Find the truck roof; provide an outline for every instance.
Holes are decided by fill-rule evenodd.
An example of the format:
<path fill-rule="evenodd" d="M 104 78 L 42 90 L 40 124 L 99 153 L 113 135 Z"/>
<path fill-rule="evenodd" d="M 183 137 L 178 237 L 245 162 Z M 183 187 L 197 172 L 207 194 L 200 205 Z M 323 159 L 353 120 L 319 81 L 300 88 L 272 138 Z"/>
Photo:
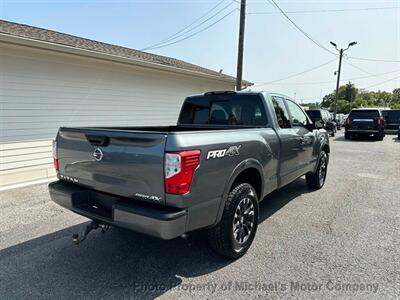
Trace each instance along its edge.
<path fill-rule="evenodd" d="M 250 94 L 248 95 L 262 94 L 265 96 L 274 95 L 283 97 L 287 99 L 293 100 L 293 98 L 289 96 L 279 93 L 269 91 L 257 90 L 253 90 L 248 89 L 240 91 L 225 90 L 215 91 L 211 91 L 201 94 L 194 94 L 187 97 L 191 97 L 213 95 L 242 94 Z"/>

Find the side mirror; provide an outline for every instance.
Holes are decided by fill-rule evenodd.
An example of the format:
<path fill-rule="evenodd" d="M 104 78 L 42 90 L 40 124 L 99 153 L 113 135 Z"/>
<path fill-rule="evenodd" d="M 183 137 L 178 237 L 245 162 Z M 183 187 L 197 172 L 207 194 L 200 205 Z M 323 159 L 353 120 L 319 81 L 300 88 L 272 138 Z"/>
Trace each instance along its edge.
<path fill-rule="evenodd" d="M 325 125 L 324 121 L 321 119 L 320 120 L 316 120 L 314 123 L 316 129 L 323 129 Z"/>

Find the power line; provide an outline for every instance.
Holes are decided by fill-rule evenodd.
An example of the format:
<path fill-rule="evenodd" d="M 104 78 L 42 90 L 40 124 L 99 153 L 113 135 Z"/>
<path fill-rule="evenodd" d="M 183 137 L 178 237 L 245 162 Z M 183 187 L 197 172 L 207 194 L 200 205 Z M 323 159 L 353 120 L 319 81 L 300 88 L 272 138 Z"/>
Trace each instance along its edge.
<path fill-rule="evenodd" d="M 246 14 L 255 14 L 253 15 L 262 14 L 273 14 L 280 13 L 284 15 L 284 17 L 288 19 L 298 30 L 315 44 L 319 47 L 328 52 L 332 54 L 337 55 L 332 51 L 330 50 L 314 39 L 290 18 L 287 14 L 310 13 L 330 12 L 351 11 L 357 11 L 376 10 L 399 9 L 400 7 L 379 7 L 371 8 L 349 9 L 343 9 L 321 10 L 315 10 L 305 11 L 307 10 L 299 11 L 283 11 L 279 6 L 274 0 L 267 0 L 277 8 L 281 12 L 250 12 Z M 350 58 L 358 60 L 370 61 L 381 62 L 400 62 L 399 60 L 376 59 L 347 56 Z"/>
<path fill-rule="evenodd" d="M 326 84 L 332 84 L 333 82 L 333 80 L 330 81 L 322 81 L 302 82 L 290 82 L 284 83 L 286 82 L 280 83 L 276 83 L 271 85 L 307 85 Z M 392 74 L 393 73 L 400 72 L 400 70 L 396 70 L 394 71 L 386 72 L 378 74 L 376 74 L 365 76 L 356 77 L 352 78 L 342 79 L 339 81 L 343 82 L 356 80 L 360 79 L 364 79 L 374 77 L 382 75 Z"/>
<path fill-rule="evenodd" d="M 169 43 L 163 44 L 159 46 L 155 47 L 150 48 L 152 49 L 157 49 L 165 47 L 181 42 L 190 38 L 205 31 L 206 30 L 212 27 L 230 15 L 236 11 L 238 11 L 237 7 L 216 21 L 212 23 L 206 27 L 198 31 L 197 31 L 190 35 L 180 39 L 174 41 Z"/>
<path fill-rule="evenodd" d="M 258 83 L 255 85 L 253 86 L 257 86 L 266 85 L 281 81 L 294 77 L 307 73 L 322 67 L 331 63 L 337 59 L 335 58 L 333 59 L 328 61 L 322 64 L 316 66 L 309 69 L 304 70 L 304 71 L 287 76 L 273 81 L 267 82 Z"/>
<path fill-rule="evenodd" d="M 364 61 L 381 62 L 389 62 L 400 63 L 400 60 L 391 60 L 381 59 L 365 58 L 358 57 L 348 56 L 349 59 L 360 60 Z"/>
<path fill-rule="evenodd" d="M 274 0 L 267 0 L 276 7 L 286 19 L 290 21 L 293 26 L 297 29 L 306 37 L 316 45 L 323 50 L 328 52 L 333 55 L 337 56 L 337 54 L 327 48 L 314 39 L 298 25 L 286 14 Z"/>
<path fill-rule="evenodd" d="M 213 18 L 226 9 L 234 3 L 234 1 L 230 1 L 230 3 L 205 20 L 193 27 L 192 26 L 202 19 L 204 18 L 213 11 L 225 1 L 226 0 L 222 0 L 201 16 L 196 19 L 188 25 L 183 28 L 172 35 L 159 42 L 141 49 L 142 50 L 140 51 L 153 49 L 153 48 L 178 38 L 196 29 L 205 23 Z"/>
<path fill-rule="evenodd" d="M 400 79 L 400 75 L 397 76 L 393 78 L 388 79 L 379 83 L 374 84 L 363 88 L 361 89 L 369 89 L 369 88 L 384 84 L 385 83 L 392 81 L 394 81 L 398 79 Z"/>
<path fill-rule="evenodd" d="M 383 10 L 388 10 L 399 9 L 400 7 L 371 7 L 369 8 L 364 8 L 344 9 L 335 9 L 315 10 L 306 10 L 290 11 L 286 11 L 287 14 L 301 14 L 320 13 L 341 12 L 362 11 Z M 253 15 L 263 15 L 276 14 L 280 12 L 274 12 L 270 11 L 272 12 L 249 12 L 246 14 Z"/>
<path fill-rule="evenodd" d="M 344 61 L 345 63 L 358 70 L 373 77 L 376 77 L 382 79 L 388 79 L 384 77 L 382 77 L 379 75 L 377 75 L 365 70 L 364 69 L 357 66 L 347 61 Z"/>

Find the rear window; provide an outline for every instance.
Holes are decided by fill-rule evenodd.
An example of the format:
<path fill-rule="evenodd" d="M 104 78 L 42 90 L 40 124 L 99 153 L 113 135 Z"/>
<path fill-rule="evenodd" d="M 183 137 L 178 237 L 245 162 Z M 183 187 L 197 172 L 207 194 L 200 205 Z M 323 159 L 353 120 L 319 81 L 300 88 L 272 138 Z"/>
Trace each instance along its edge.
<path fill-rule="evenodd" d="M 374 119 L 380 116 L 378 110 L 353 110 L 352 112 L 351 110 L 349 117 L 351 117 L 353 119 Z"/>
<path fill-rule="evenodd" d="M 306 112 L 309 117 L 313 120 L 320 119 L 322 118 L 321 113 L 321 111 L 317 110 L 307 110 Z"/>
<path fill-rule="evenodd" d="M 229 125 L 262 126 L 267 124 L 267 119 L 264 107 L 263 102 L 258 95 L 235 94 L 219 94 L 215 95 L 210 95 L 198 96 L 187 98 L 183 106 L 179 119 L 179 124 L 215 125 Z"/>
<path fill-rule="evenodd" d="M 400 118 L 400 110 L 386 110 L 388 111 L 384 111 L 384 115 L 386 120 L 389 122 L 394 123 L 398 123 Z"/>

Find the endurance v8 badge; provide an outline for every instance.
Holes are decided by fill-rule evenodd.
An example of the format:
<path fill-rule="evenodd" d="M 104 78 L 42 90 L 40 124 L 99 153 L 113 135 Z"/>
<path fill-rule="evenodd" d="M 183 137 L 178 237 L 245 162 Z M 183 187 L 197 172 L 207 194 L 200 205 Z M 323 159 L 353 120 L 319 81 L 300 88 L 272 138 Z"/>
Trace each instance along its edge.
<path fill-rule="evenodd" d="M 210 159 L 215 159 L 222 158 L 226 156 L 232 157 L 233 156 L 240 155 L 239 149 L 241 148 L 241 145 L 235 145 L 233 146 L 228 147 L 230 148 L 216 150 L 212 150 L 207 153 L 207 160 Z"/>

